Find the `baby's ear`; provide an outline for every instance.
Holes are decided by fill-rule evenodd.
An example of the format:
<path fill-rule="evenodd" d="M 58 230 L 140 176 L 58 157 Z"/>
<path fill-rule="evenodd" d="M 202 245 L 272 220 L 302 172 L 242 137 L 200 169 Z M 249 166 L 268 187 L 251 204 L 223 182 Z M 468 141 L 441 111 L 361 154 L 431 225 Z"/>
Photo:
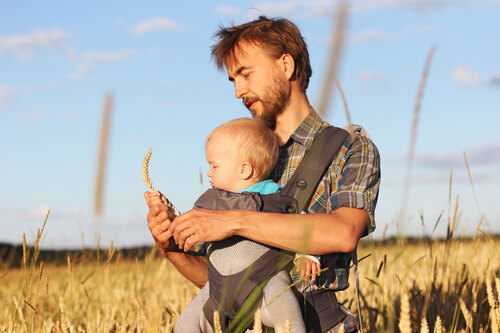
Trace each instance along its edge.
<path fill-rule="evenodd" d="M 252 178 L 254 172 L 252 164 L 248 162 L 242 162 L 240 166 L 240 178 L 244 180 L 248 180 L 248 179 Z"/>

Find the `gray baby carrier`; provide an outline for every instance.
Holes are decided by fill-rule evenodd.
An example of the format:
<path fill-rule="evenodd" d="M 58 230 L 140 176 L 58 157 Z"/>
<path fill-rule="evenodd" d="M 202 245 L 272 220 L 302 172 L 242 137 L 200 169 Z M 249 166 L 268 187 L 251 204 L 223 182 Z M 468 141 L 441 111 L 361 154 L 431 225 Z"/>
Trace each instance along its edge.
<path fill-rule="evenodd" d="M 209 244 L 207 252 L 208 264 L 209 298 L 203 309 L 205 316 L 214 328 L 213 314 L 216 309 L 219 313 L 221 327 L 224 332 L 242 332 L 252 324 L 253 314 L 262 301 L 262 291 L 267 282 L 280 270 L 291 269 L 293 254 L 276 248 L 253 242 L 242 237 L 236 236 Z M 311 198 L 326 171 L 339 151 L 348 134 L 345 130 L 330 125 L 318 134 L 309 150 L 305 154 L 297 169 L 283 189 L 276 193 L 264 195 L 253 192 L 235 193 L 217 189 L 208 189 L 196 202 L 194 207 L 218 210 L 238 209 L 291 214 L 307 211 Z M 344 319 L 345 315 L 340 309 L 333 290 L 318 290 L 298 296 L 307 332 L 326 332 Z M 249 264 L 247 268 L 232 274 L 221 274 L 212 262 L 211 256 L 219 250 L 233 247 L 240 251 L 244 251 L 245 246 L 258 246 L 265 249 L 263 254 Z M 238 247 L 241 242 L 249 241 L 249 244 Z"/>

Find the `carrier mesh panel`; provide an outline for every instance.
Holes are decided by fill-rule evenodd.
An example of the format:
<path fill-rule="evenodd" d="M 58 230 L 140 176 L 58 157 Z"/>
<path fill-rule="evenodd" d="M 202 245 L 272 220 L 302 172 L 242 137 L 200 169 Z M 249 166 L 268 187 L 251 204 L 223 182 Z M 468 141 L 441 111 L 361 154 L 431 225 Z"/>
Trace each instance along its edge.
<path fill-rule="evenodd" d="M 247 239 L 233 237 L 223 241 L 219 241 L 212 244 L 209 260 L 221 275 L 228 275 L 240 272 L 246 269 L 258 259 L 267 251 L 269 250 L 269 247 L 263 245 Z"/>

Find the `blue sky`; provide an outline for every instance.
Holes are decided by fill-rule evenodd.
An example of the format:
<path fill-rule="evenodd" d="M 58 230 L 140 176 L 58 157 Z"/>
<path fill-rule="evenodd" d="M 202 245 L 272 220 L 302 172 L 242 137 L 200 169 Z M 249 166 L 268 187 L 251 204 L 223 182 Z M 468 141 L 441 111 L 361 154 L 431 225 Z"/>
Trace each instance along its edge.
<path fill-rule="evenodd" d="M 332 1 L 289 0 L 285 1 L 146 1 L 139 5 L 130 1 L 85 2 L 50 1 L 27 3 L 12 1 L 0 1 L 0 142 L 2 161 L 0 165 L 0 242 L 20 243 L 24 232 L 32 240 L 50 207 L 51 211 L 43 242 L 44 248 L 95 246 L 98 237 L 104 247 L 112 240 L 116 246 L 153 244 L 146 225 L 146 208 L 142 195 L 146 189 L 141 176 L 142 160 L 148 148 L 152 148 L 150 175 L 154 185 L 167 195 L 182 211 L 186 211 L 207 187 L 204 139 L 212 128 L 230 119 L 250 115 L 235 97 L 232 85 L 210 60 L 212 36 L 218 26 L 245 22 L 262 14 L 287 17 L 298 25 L 308 44 L 313 72 L 308 92 L 311 103 L 317 105 L 324 77 L 336 3 Z M 500 178 L 500 49 L 497 36 L 500 29 L 500 1 L 402 0 L 360 0 L 349 2 L 347 32 L 338 77 L 347 99 L 353 123 L 364 125 L 381 153 L 382 181 L 376 215 L 377 228 L 374 238 L 397 234 L 422 235 L 419 212 L 423 212 L 426 229 L 430 233 L 441 211 L 444 218 L 433 234 L 442 236 L 458 195 L 458 233 L 473 233 L 481 217 L 486 217 L 481 228 L 487 232 L 500 232 L 498 194 Z M 102 105 L 107 92 L 113 92 L 114 101 L 102 216 L 97 218 L 92 214 Z M 436 49 L 422 103 L 407 212 L 403 221 L 396 223 L 402 204 L 407 157 L 416 95 L 427 54 L 434 44 Z M 346 126 L 345 114 L 337 91 L 333 91 L 333 102 L 325 119 L 336 126 Z M 472 187 L 463 161 L 466 152 L 473 182 Z M 451 208 L 449 202 L 450 172 L 452 176 Z"/>

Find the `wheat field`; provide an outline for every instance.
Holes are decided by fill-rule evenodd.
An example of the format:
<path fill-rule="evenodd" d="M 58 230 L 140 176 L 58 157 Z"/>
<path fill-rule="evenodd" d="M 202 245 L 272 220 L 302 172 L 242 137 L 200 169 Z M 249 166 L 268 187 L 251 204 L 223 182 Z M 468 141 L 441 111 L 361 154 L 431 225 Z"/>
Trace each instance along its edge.
<path fill-rule="evenodd" d="M 183 278 L 167 260 L 162 258 L 153 247 L 143 259 L 126 259 L 111 246 L 103 255 L 96 255 L 97 251 L 89 251 L 66 257 L 66 265 L 42 262 L 38 257 L 39 252 L 37 241 L 32 248 L 26 246 L 20 268 L 7 268 L 3 264 L 0 273 L 0 332 L 171 332 L 181 311 L 197 293 L 198 289 Z M 498 332 L 500 313 L 499 297 L 500 287 L 500 239 L 483 234 L 474 239 L 422 240 L 399 239 L 383 241 L 363 240 L 358 248 L 362 319 L 364 332 Z M 355 290 L 351 273 L 351 288 L 338 294 L 338 299 L 356 313 L 357 307 Z"/>

